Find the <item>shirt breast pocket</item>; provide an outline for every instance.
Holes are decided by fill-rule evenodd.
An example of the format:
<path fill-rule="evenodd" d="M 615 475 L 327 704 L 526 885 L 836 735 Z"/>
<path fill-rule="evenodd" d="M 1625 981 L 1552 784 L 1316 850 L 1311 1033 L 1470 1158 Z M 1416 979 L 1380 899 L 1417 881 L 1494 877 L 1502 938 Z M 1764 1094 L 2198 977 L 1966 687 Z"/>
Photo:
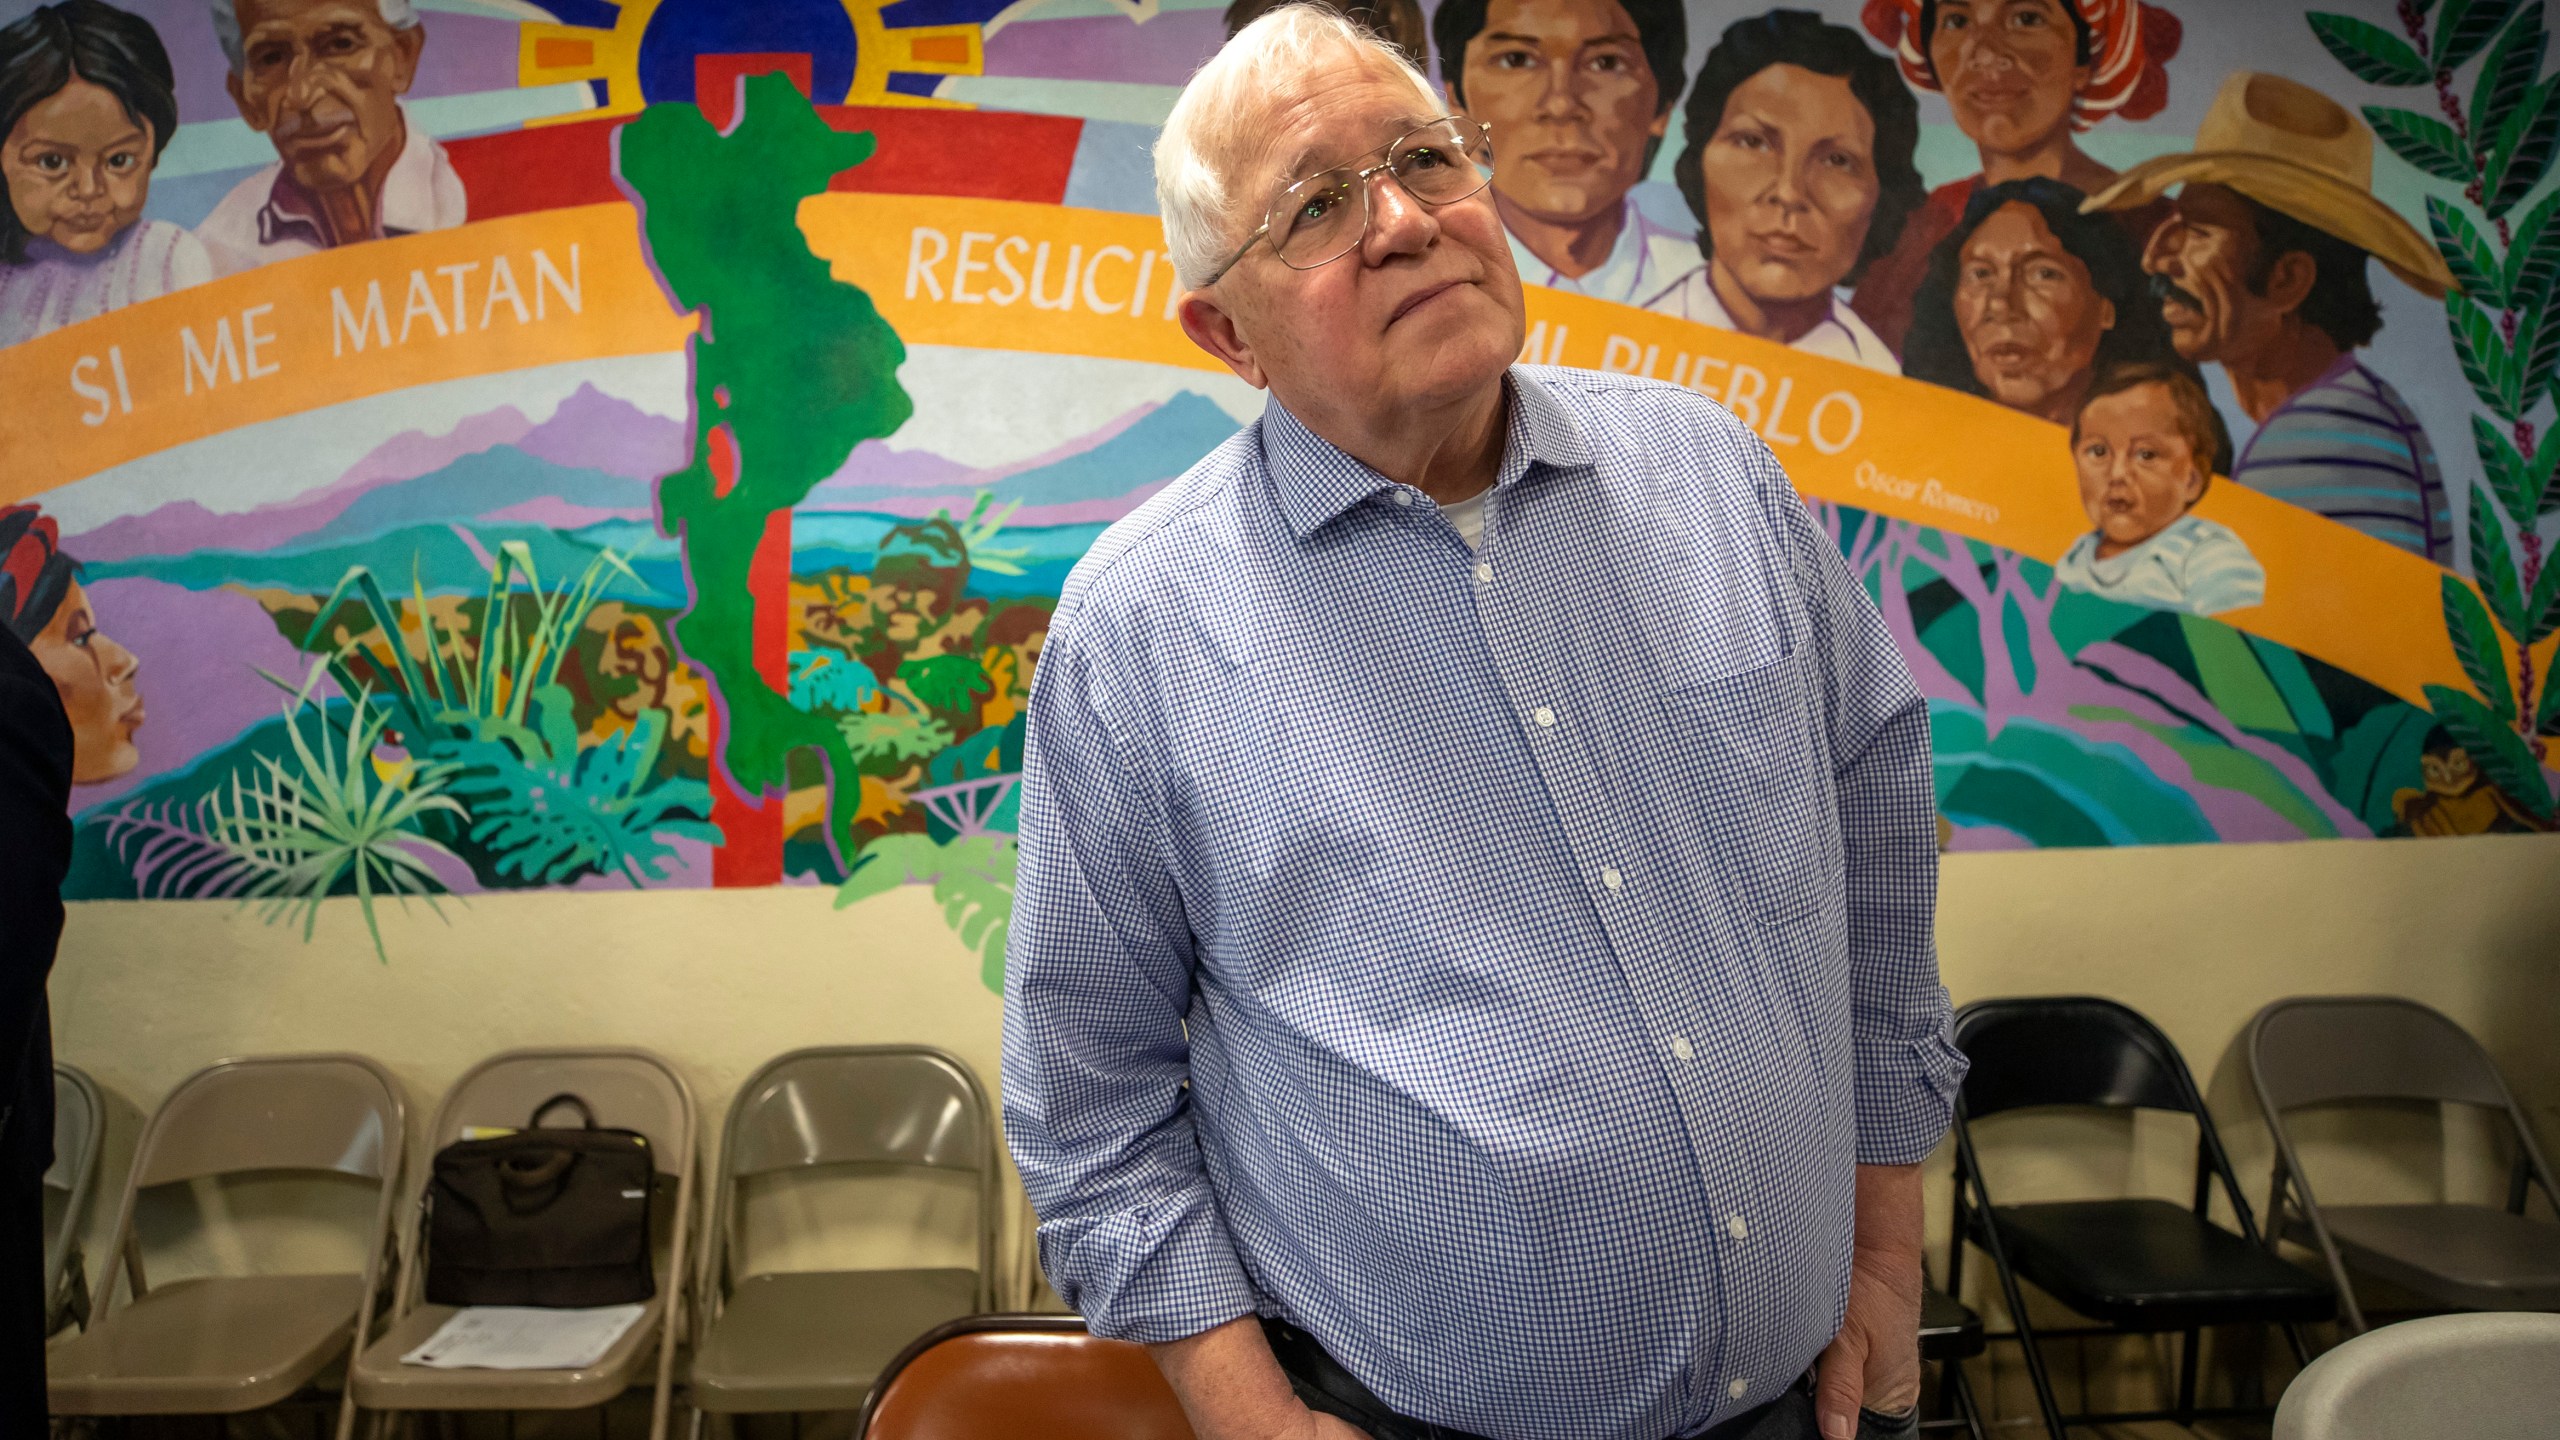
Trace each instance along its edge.
<path fill-rule="evenodd" d="M 1818 712 L 1794 655 L 1733 674 L 1676 686 L 1660 696 L 1676 771 L 1688 795 L 1698 843 L 1717 874 L 1738 892 L 1748 913 L 1770 928 L 1799 920 L 1820 902 L 1837 868 L 1837 824 Z"/>

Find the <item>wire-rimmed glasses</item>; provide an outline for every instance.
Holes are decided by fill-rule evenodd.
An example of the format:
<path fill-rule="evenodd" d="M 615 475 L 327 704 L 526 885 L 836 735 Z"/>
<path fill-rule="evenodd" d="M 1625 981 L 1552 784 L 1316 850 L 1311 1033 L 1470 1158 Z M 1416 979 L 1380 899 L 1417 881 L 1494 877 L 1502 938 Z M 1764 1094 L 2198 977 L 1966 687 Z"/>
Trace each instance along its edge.
<path fill-rule="evenodd" d="M 1276 196 L 1261 227 L 1218 267 L 1204 285 L 1215 284 L 1256 245 L 1267 238 L 1284 263 L 1295 269 L 1313 269 L 1350 253 L 1363 242 L 1371 219 L 1369 181 L 1387 172 L 1412 199 L 1434 209 L 1475 195 L 1490 182 L 1494 166 L 1489 127 L 1463 115 L 1435 119 L 1358 158 L 1296 182 Z"/>

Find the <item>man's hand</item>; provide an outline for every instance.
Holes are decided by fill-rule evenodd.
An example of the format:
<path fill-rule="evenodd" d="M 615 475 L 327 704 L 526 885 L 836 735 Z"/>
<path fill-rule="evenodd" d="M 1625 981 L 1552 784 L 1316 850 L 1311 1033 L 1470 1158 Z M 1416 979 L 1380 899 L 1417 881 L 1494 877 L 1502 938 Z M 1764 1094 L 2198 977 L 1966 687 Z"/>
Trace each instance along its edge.
<path fill-rule="evenodd" d="M 1851 1279 L 1842 1329 L 1818 1359 L 1816 1409 L 1824 1440 L 1853 1440 L 1862 1406 L 1882 1414 L 1897 1414 L 1917 1405 L 1921 1388 L 1918 1329 L 1923 1284 L 1921 1258 L 1923 1214 L 1919 1166 L 1857 1166 L 1855 1235 Z"/>
<path fill-rule="evenodd" d="M 1247 1315 L 1191 1337 L 1148 1347 L 1185 1411 L 1198 1440 L 1369 1440 L 1365 1433 L 1335 1417 L 1316 1412 L 1300 1401 L 1275 1358 L 1255 1316 Z"/>

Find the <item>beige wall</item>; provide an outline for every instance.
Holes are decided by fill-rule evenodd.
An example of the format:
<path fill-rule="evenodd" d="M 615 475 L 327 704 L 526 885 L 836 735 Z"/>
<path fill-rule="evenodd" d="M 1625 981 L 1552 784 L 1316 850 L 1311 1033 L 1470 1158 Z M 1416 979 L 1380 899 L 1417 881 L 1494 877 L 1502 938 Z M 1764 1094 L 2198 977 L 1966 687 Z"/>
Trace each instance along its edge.
<path fill-rule="evenodd" d="M 487 897 L 384 916 L 390 963 L 373 959 L 351 903 L 332 903 L 314 940 L 219 903 L 94 903 L 75 906 L 53 985 L 59 1053 L 144 1108 L 184 1075 L 222 1055 L 303 1049 L 351 1049 L 379 1057 L 405 1080 L 420 1111 L 473 1059 L 506 1045 L 630 1042 L 663 1051 L 689 1075 L 714 1123 L 735 1087 L 766 1057 L 799 1045 L 903 1040 L 945 1045 L 995 1080 L 999 1006 L 921 888 L 838 912 L 822 889 L 741 892 L 577 893 Z M 2560 837 L 2182 847 L 1951 857 L 1940 916 L 1944 975 L 1957 1002 L 1995 994 L 2097 992 L 2151 1014 L 2183 1048 L 2203 1084 L 2231 1038 L 2259 1004 L 2290 993 L 2379 991 L 2410 995 L 2442 1008 L 2487 1041 L 2552 1138 L 2560 1127 Z M 2146 1130 L 2129 1151 L 2122 1130 L 2088 1125 L 2019 1133 L 2007 1150 L 2012 1195 L 2131 1183 L 2173 1194 L 2182 1188 L 2187 1140 Z M 2421 1148 L 2375 1183 L 2427 1184 L 2438 1158 Z M 2243 1161 L 2253 1198 L 2264 1189 L 2263 1164 Z M 798 1205 L 803 1224 L 825 1213 Z"/>

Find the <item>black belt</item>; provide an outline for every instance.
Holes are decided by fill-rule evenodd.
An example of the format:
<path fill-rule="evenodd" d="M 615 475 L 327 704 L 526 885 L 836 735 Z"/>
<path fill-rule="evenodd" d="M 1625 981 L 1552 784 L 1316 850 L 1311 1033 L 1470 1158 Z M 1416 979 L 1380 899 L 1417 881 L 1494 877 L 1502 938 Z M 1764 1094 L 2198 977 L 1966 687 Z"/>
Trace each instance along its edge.
<path fill-rule="evenodd" d="M 1333 1359 L 1313 1337 L 1281 1320 L 1265 1316 L 1260 1320 L 1277 1361 L 1288 1375 L 1299 1398 L 1312 1409 L 1337 1417 L 1381 1440 L 1482 1440 L 1470 1433 L 1400 1415 L 1369 1391 L 1365 1385 Z M 1728 1440 L 1747 1434 L 1779 1400 L 1773 1400 L 1681 1440 Z"/>

